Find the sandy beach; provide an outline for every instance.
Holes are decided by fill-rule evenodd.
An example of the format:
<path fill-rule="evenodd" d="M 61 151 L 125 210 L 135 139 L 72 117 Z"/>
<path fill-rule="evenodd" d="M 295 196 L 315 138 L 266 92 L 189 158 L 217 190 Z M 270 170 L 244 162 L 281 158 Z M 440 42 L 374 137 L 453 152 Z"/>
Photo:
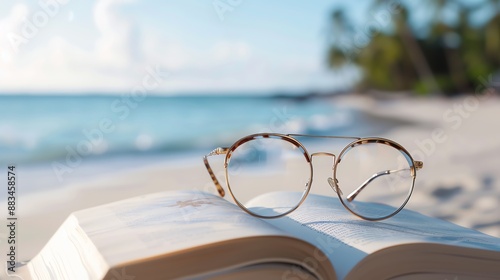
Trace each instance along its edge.
<path fill-rule="evenodd" d="M 328 101 L 337 106 L 351 107 L 371 115 L 375 119 L 398 119 L 402 123 L 375 135 L 392 139 L 405 146 L 416 159 L 424 161 L 424 168 L 419 172 L 413 195 L 406 207 L 424 214 L 448 220 L 463 226 L 475 229 L 490 235 L 500 237 L 500 139 L 498 115 L 500 108 L 500 99 L 496 97 L 460 97 L 453 99 L 430 98 L 432 99 L 404 98 L 384 100 L 349 95 L 335 98 Z M 19 198 L 18 260 L 29 260 L 38 252 L 68 215 L 74 211 L 138 195 L 166 190 L 195 189 L 216 192 L 202 162 L 203 154 L 199 154 L 199 160 L 192 164 L 179 166 L 174 163 L 160 163 L 144 168 L 138 168 L 123 174 L 115 173 L 92 180 L 86 180 L 49 192 L 39 192 Z M 327 184 L 319 182 L 314 185 L 311 192 L 328 195 L 336 195 Z M 4 226 L 0 230 L 3 241 L 7 233 Z M 218 176 L 223 179 L 220 165 Z"/>
<path fill-rule="evenodd" d="M 399 128 L 389 132 L 385 136 L 403 143 L 415 159 L 424 161 L 424 168 L 419 172 L 415 190 L 407 207 L 428 215 L 445 219 L 466 227 L 472 228 L 500 238 L 500 133 L 498 132 L 499 122 L 497 118 L 500 107 L 500 99 L 493 97 L 476 97 L 472 96 L 453 99 L 409 99 L 385 102 L 366 103 L 365 107 L 379 115 L 402 118 L 419 122 L 417 126 Z"/>

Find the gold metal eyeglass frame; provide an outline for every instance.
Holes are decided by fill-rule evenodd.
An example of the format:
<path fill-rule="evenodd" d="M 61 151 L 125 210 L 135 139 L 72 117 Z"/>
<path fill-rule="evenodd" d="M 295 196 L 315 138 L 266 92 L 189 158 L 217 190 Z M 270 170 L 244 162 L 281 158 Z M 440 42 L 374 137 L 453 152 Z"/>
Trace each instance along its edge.
<path fill-rule="evenodd" d="M 333 175 L 333 179 L 328 177 L 328 182 L 332 188 L 337 194 L 341 202 L 346 209 L 353 214 L 363 219 L 371 221 L 376 221 L 386 219 L 392 217 L 402 210 L 410 198 L 413 191 L 416 174 L 416 170 L 423 169 L 423 161 L 414 161 L 409 152 L 399 144 L 391 140 L 377 137 L 366 137 L 366 138 L 346 136 L 326 136 L 299 134 L 258 133 L 246 136 L 237 141 L 231 147 L 218 147 L 203 157 L 204 164 L 221 198 L 225 196 L 225 192 L 215 175 L 208 161 L 208 157 L 216 155 L 226 155 L 224 162 L 226 184 L 235 203 L 242 209 L 250 215 L 261 218 L 277 218 L 282 217 L 294 211 L 303 203 L 309 192 L 312 184 L 313 176 L 313 171 L 312 158 L 315 156 L 330 156 L 334 158 Z M 281 139 L 288 142 L 301 149 L 310 168 L 310 177 L 305 190 L 298 204 L 289 210 L 276 216 L 263 216 L 252 212 L 248 209 L 234 196 L 229 183 L 228 165 L 231 158 L 231 154 L 240 146 L 249 141 L 262 138 L 270 138 L 272 137 Z M 351 210 L 345 203 L 341 196 L 342 192 L 338 185 L 337 175 L 337 166 L 341 162 L 342 158 L 348 151 L 356 146 L 369 143 L 377 143 L 390 146 L 398 150 L 403 154 L 410 165 L 410 174 L 412 178 L 412 185 L 410 190 L 408 196 L 399 208 L 391 214 L 377 218 L 366 217 Z M 293 137 L 329 138 L 338 139 L 352 139 L 353 141 L 343 148 L 337 157 L 335 154 L 325 152 L 318 152 L 309 154 L 304 145 Z M 360 192 L 371 182 L 378 177 L 387 175 L 402 171 L 408 168 L 395 170 L 385 170 L 374 174 L 346 197 L 349 202 L 353 201 Z"/>

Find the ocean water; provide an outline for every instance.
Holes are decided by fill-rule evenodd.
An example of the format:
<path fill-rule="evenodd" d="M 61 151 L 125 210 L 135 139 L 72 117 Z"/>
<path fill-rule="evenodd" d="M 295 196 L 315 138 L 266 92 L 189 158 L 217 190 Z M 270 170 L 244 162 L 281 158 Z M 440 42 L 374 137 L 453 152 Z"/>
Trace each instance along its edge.
<path fill-rule="evenodd" d="M 124 155 L 169 154 L 208 150 L 220 145 L 228 145 L 247 134 L 262 132 L 325 134 L 344 134 L 352 130 L 355 113 L 348 109 L 336 108 L 331 101 L 324 99 L 314 99 L 308 100 L 288 98 L 264 97 L 224 97 L 220 96 L 204 97 L 197 96 L 179 97 L 148 97 L 141 101 L 114 96 L 0 96 L 0 164 L 21 163 L 32 163 L 63 160 L 69 155 L 79 155 L 86 158 L 99 158 Z"/>
<path fill-rule="evenodd" d="M 151 96 L 139 101 L 116 96 L 60 96 L 2 95 L 0 99 L 0 167 L 15 164 L 19 173 L 21 192 L 28 193 L 63 187 L 86 180 L 160 163 L 191 164 L 195 162 L 199 164 L 202 157 L 216 147 L 230 145 L 240 138 L 249 134 L 261 132 L 322 134 L 337 135 L 355 134 L 364 131 L 362 124 L 366 122 L 362 114 L 349 109 L 337 107 L 331 99 L 323 98 L 302 99 L 281 97 L 222 96 L 193 96 L 159 97 Z M 374 127 L 366 125 L 365 130 Z"/>

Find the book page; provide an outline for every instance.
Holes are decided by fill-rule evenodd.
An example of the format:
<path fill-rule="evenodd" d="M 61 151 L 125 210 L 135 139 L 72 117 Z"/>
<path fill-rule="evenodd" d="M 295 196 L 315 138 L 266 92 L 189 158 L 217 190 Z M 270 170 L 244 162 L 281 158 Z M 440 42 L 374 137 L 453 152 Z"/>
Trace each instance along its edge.
<path fill-rule="evenodd" d="M 310 194 L 299 208 L 283 218 L 266 220 L 267 222 L 280 228 L 315 245 L 326 254 L 334 266 L 339 278 L 344 278 L 351 269 L 366 256 L 378 250 L 400 244 L 422 242 L 435 243 L 500 251 L 500 239 L 441 220 L 425 216 L 415 212 L 403 209 L 400 213 L 386 220 L 375 222 L 360 219 L 345 209 L 336 196 L 329 197 Z M 278 206 L 279 200 L 296 199 L 301 193 L 274 193 L 258 197 L 251 202 L 256 205 L 263 202 L 268 203 L 275 200 Z M 376 212 L 378 207 L 387 207 L 383 205 L 370 205 Z"/>
<path fill-rule="evenodd" d="M 244 212 L 238 207 L 214 195 L 193 191 L 184 191 L 182 192 L 168 192 L 143 196 L 80 211 L 74 214 L 78 219 L 81 227 L 87 234 L 110 265 L 116 264 L 190 248 L 201 245 L 237 238 L 265 235 L 287 235 L 259 219 L 253 217 Z M 119 237 L 114 233 L 120 232 Z"/>

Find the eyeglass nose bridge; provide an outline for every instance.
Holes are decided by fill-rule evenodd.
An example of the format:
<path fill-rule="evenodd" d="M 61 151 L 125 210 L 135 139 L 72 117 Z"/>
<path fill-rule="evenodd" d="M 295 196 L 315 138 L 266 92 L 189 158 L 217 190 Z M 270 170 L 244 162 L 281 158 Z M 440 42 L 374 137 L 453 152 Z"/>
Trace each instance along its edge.
<path fill-rule="evenodd" d="M 332 157 L 333 160 L 332 169 L 333 172 L 335 165 L 336 155 L 332 153 L 324 152 L 315 152 L 317 153 L 312 153 L 311 156 L 311 163 L 313 158 L 313 157 L 318 156 L 328 156 Z"/>
<path fill-rule="evenodd" d="M 333 161 L 332 168 L 332 177 L 328 177 L 327 180 L 327 181 L 333 190 L 341 195 L 342 195 L 342 193 L 338 186 L 338 182 L 337 180 L 332 178 L 335 167 L 336 157 L 337 157 L 335 154 L 326 152 L 317 152 L 311 154 L 311 161 L 314 156 L 328 156 L 332 157 Z"/>
<path fill-rule="evenodd" d="M 324 152 L 316 152 L 311 154 L 311 159 L 315 156 L 329 156 L 333 157 L 333 158 L 335 162 L 336 155 L 332 153 Z"/>

